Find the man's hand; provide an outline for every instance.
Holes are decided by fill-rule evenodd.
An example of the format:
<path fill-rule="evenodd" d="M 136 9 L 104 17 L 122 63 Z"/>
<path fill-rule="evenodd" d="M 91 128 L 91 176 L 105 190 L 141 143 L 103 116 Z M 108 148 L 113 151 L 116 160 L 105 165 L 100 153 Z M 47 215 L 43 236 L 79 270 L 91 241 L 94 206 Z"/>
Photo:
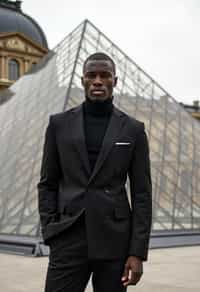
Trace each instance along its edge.
<path fill-rule="evenodd" d="M 136 285 L 140 279 L 143 273 L 143 264 L 142 260 L 138 257 L 134 256 L 129 256 L 126 262 L 122 279 L 121 279 L 123 283 L 124 286 L 132 285 Z"/>

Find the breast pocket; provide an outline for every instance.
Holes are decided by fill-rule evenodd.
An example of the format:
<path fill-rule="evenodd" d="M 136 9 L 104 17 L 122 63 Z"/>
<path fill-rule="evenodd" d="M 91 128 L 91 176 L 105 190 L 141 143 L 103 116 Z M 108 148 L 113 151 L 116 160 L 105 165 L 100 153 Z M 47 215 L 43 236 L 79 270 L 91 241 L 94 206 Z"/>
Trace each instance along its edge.
<path fill-rule="evenodd" d="M 124 141 L 119 141 L 115 142 L 114 146 L 113 147 L 113 151 L 114 159 L 116 163 L 117 166 L 122 168 L 126 167 L 129 163 L 130 159 L 131 159 L 134 146 L 133 142 L 131 142 L 126 140 Z"/>
<path fill-rule="evenodd" d="M 119 153 L 121 152 L 121 153 L 125 152 L 124 153 L 128 152 L 127 153 L 131 150 L 133 146 L 132 143 L 128 142 L 125 144 L 126 143 L 120 144 L 123 142 L 115 142 L 114 146 L 114 150 Z"/>

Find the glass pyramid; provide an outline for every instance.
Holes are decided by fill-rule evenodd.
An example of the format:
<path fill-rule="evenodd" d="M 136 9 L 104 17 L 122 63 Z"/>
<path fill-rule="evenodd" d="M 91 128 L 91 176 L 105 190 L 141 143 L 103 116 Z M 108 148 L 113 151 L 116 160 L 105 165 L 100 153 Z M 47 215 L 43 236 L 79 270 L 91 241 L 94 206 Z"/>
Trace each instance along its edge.
<path fill-rule="evenodd" d="M 166 231 L 181 230 L 188 231 L 200 229 L 200 124 L 193 118 L 158 84 L 90 22 L 85 20 L 50 52 L 34 69 L 22 77 L 8 90 L 1 93 L 7 101 L 1 104 L 0 111 L 0 233 L 20 235 L 35 237 L 40 237 L 40 225 L 38 212 L 37 191 L 37 184 L 39 180 L 42 152 L 44 140 L 44 134 L 50 114 L 66 110 L 79 104 L 84 100 L 83 92 L 80 81 L 83 62 L 89 54 L 99 51 L 107 52 L 115 61 L 119 80 L 118 86 L 115 90 L 115 105 L 132 116 L 144 122 L 149 139 L 150 145 L 151 164 L 153 187 L 153 231 Z"/>

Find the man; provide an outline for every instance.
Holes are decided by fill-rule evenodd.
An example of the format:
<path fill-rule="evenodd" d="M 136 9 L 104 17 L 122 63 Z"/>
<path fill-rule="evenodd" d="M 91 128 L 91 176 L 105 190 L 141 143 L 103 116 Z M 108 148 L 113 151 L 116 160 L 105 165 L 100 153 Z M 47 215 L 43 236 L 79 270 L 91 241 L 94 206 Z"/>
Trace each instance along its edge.
<path fill-rule="evenodd" d="M 49 263 L 46 281 L 46 292 L 83 292 L 91 274 L 93 287 L 95 292 L 119 292 L 126 291 L 128 285 L 135 285 L 140 279 L 143 272 L 143 261 L 147 260 L 148 246 L 150 233 L 152 208 L 150 167 L 148 141 L 144 129 L 144 124 L 122 112 L 113 105 L 113 89 L 117 83 L 115 65 L 112 59 L 104 53 L 97 53 L 88 57 L 84 64 L 82 82 L 85 92 L 85 101 L 77 107 L 62 113 L 52 115 L 47 128 L 44 147 L 40 181 L 38 185 L 39 195 L 39 210 L 44 240 L 50 247 Z M 128 201 L 125 185 L 128 174 L 130 182 L 131 208 Z"/>

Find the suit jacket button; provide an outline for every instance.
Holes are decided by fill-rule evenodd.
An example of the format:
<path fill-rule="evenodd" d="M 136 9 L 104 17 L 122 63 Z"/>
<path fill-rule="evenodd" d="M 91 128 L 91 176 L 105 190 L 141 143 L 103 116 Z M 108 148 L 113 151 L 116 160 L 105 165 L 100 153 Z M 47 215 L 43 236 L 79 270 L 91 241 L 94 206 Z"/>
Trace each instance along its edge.
<path fill-rule="evenodd" d="M 104 189 L 104 190 L 106 194 L 110 194 L 110 191 L 108 189 Z"/>

